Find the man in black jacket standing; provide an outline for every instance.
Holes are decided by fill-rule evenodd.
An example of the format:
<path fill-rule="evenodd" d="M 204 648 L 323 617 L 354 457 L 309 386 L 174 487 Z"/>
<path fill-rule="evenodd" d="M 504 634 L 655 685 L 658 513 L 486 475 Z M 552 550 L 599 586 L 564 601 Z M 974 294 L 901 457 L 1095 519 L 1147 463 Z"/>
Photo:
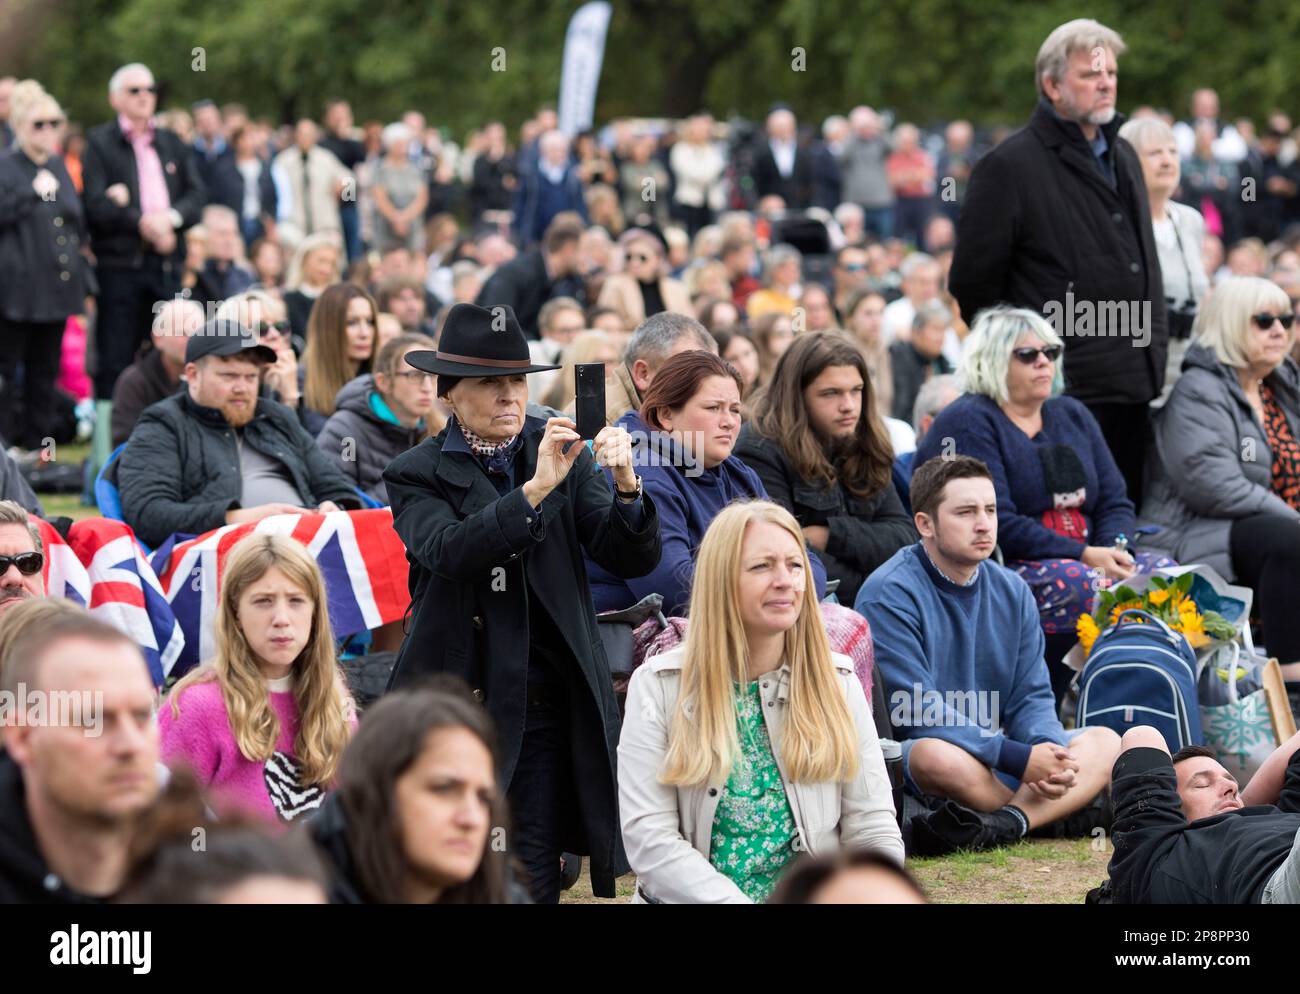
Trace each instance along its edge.
<path fill-rule="evenodd" d="M 103 402 L 111 398 L 117 376 L 131 364 L 151 327 L 155 304 L 179 291 L 184 253 L 184 231 L 198 222 L 207 197 L 192 151 L 174 133 L 153 123 L 157 89 L 151 71 L 137 62 L 118 69 L 111 78 L 108 95 L 117 119 L 90 129 L 84 155 L 84 199 L 100 291 L 97 317 L 95 396 Z"/>
<path fill-rule="evenodd" d="M 1271 754 L 1242 791 L 1234 778 L 1204 746 L 1186 746 L 1171 757 L 1161 732 L 1149 726 L 1138 726 L 1126 731 L 1112 774 L 1114 852 L 1109 865 L 1110 886 L 1114 903 L 1189 904 L 1300 903 L 1300 733 Z"/>
<path fill-rule="evenodd" d="M 538 319 L 542 305 L 552 297 L 573 296 L 583 301 L 584 293 L 578 278 L 580 270 L 579 244 L 584 229 L 580 219 L 573 215 L 560 215 L 551 222 L 540 245 L 525 252 L 499 267 L 483 286 L 475 303 L 482 307 L 507 306 L 511 308 L 526 336 L 533 340 L 539 339 Z"/>
<path fill-rule="evenodd" d="M 984 156 L 974 167 L 961 212 L 949 286 L 968 325 L 979 311 L 1001 302 L 1042 312 L 1065 341 L 1065 391 L 1085 403 L 1096 418 L 1127 484 L 1128 496 L 1140 507 L 1150 401 L 1159 395 L 1163 386 L 1167 338 L 1166 310 L 1145 185 L 1136 151 L 1116 134 L 1124 118 L 1116 113 L 1117 57 L 1126 50 L 1120 35 L 1095 21 L 1079 19 L 1057 27 L 1041 46 L 1035 66 L 1040 102 L 1027 125 Z"/>

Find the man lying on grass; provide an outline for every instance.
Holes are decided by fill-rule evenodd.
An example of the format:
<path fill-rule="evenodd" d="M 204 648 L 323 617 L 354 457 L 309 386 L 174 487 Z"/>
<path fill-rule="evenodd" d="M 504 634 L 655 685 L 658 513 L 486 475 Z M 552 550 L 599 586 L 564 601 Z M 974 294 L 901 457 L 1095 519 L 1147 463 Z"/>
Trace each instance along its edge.
<path fill-rule="evenodd" d="M 1171 756 L 1161 733 L 1148 725 L 1127 730 L 1112 775 L 1114 853 L 1108 866 L 1114 903 L 1241 903 L 1300 904 L 1300 732 L 1274 752 L 1241 791 L 1234 777 L 1202 746 L 1187 746 Z"/>

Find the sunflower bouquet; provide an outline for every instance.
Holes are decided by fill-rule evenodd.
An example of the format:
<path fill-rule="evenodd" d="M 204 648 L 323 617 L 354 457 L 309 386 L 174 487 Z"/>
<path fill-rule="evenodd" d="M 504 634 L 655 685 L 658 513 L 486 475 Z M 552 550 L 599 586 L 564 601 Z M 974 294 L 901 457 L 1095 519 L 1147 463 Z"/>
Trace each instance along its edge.
<path fill-rule="evenodd" d="M 1185 636 L 1194 651 L 1216 641 L 1236 638 L 1237 628 L 1217 612 L 1209 610 L 1202 611 L 1189 593 L 1194 578 L 1191 572 L 1172 578 L 1153 576 L 1146 590 L 1139 592 L 1126 585 L 1100 591 L 1093 613 L 1081 615 L 1075 628 L 1085 656 L 1102 631 L 1114 625 L 1124 611 L 1132 609 L 1143 610 Z"/>

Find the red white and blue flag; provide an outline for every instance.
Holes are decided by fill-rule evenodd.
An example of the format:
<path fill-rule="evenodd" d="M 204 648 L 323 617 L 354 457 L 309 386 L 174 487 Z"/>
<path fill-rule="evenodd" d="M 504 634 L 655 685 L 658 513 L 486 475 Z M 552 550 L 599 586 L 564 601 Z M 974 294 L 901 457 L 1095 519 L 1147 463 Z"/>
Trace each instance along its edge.
<path fill-rule="evenodd" d="M 393 528 L 390 508 L 353 511 L 275 515 L 254 523 L 225 526 L 197 537 L 171 536 L 151 557 L 153 569 L 185 638 L 184 648 L 170 673 L 178 676 L 211 657 L 215 651 L 214 626 L 226 556 L 239 540 L 254 532 L 289 535 L 303 544 L 320 566 L 325 580 L 331 624 L 335 638 L 341 639 L 403 618 L 410 601 L 405 548 Z"/>
<path fill-rule="evenodd" d="M 128 525 L 103 517 L 73 522 L 66 539 L 49 523 L 36 518 L 46 552 L 44 574 L 47 596 L 67 598 L 88 608 L 92 614 L 135 639 L 143 651 L 156 686 L 161 686 L 182 658 L 187 639 L 158 580 Z"/>

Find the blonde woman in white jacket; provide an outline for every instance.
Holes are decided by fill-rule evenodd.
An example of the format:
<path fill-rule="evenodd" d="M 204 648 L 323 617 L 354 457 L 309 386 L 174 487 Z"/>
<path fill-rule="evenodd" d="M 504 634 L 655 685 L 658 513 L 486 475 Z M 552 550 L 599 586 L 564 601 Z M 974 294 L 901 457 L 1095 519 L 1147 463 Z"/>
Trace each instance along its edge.
<path fill-rule="evenodd" d="M 868 703 L 848 657 L 832 653 L 822 625 L 801 530 L 792 515 L 770 501 L 733 502 L 714 519 L 698 551 L 686 642 L 675 650 L 647 660 L 632 677 L 618 752 L 620 809 L 625 849 L 638 879 L 638 903 L 746 903 L 766 901 L 781 874 L 802 851 L 820 855 L 838 847 L 873 848 L 902 865 L 904 852 L 883 760 Z"/>

